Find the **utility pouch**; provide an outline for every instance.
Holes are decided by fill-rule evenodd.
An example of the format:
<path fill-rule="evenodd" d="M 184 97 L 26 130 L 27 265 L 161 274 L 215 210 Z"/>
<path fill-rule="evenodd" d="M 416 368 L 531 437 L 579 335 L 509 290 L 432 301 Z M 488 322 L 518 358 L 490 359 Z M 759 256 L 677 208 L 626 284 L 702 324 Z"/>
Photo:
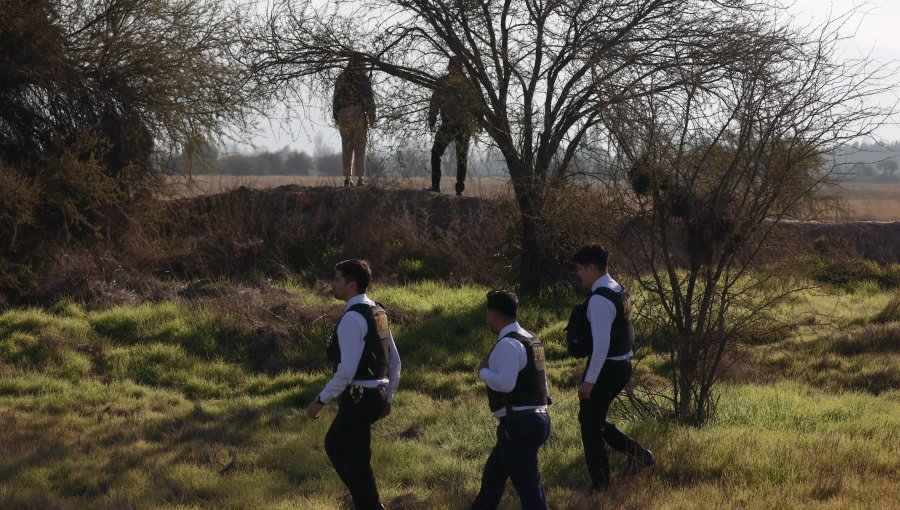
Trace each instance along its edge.
<path fill-rule="evenodd" d="M 358 404 L 361 401 L 364 394 L 364 387 L 356 385 L 351 385 L 349 391 L 349 395 L 351 400 L 354 404 Z"/>

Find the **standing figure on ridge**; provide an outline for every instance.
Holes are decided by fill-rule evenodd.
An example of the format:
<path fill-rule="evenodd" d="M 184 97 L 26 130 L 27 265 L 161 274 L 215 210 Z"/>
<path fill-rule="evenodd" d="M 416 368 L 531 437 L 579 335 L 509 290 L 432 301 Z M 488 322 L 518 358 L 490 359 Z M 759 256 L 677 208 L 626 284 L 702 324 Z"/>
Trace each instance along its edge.
<path fill-rule="evenodd" d="M 343 174 L 345 178 L 344 186 L 351 186 L 354 174 L 358 178 L 357 185 L 362 185 L 365 172 L 366 149 L 368 128 L 374 125 L 376 117 L 376 110 L 371 82 L 365 71 L 363 56 L 358 53 L 353 53 L 346 68 L 337 76 L 333 98 L 333 117 L 341 135 Z"/>
<path fill-rule="evenodd" d="M 461 196 L 465 188 L 469 144 L 473 135 L 479 128 L 484 116 L 481 106 L 481 95 L 474 83 L 465 75 L 461 58 L 455 56 L 450 58 L 448 66 L 448 73 L 440 78 L 431 98 L 428 119 L 430 130 L 436 134 L 431 154 L 432 184 L 428 191 L 440 193 L 441 168 L 441 157 L 450 143 L 455 144 L 457 168 L 456 195 Z M 438 116 L 441 120 L 440 126 L 436 127 Z"/>

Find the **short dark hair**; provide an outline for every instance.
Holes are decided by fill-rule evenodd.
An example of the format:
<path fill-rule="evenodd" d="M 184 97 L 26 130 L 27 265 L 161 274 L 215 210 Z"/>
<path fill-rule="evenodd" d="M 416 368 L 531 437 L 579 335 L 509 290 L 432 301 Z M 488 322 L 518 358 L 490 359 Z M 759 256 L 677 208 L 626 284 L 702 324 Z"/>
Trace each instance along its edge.
<path fill-rule="evenodd" d="M 495 311 L 508 318 L 514 319 L 517 317 L 517 313 L 519 302 L 517 296 L 512 292 L 504 290 L 493 290 L 487 293 L 487 302 L 486 306 L 487 310 Z"/>
<path fill-rule="evenodd" d="M 370 283 L 372 274 L 370 266 L 366 260 L 360 259 L 349 259 L 337 263 L 334 267 L 335 272 L 340 272 L 346 281 L 356 282 L 357 286 L 357 291 L 361 293 L 365 293 Z"/>
<path fill-rule="evenodd" d="M 575 263 L 585 266 L 592 264 L 602 271 L 607 269 L 608 261 L 608 252 L 601 244 L 593 243 L 582 247 L 575 254 L 573 258 Z"/>

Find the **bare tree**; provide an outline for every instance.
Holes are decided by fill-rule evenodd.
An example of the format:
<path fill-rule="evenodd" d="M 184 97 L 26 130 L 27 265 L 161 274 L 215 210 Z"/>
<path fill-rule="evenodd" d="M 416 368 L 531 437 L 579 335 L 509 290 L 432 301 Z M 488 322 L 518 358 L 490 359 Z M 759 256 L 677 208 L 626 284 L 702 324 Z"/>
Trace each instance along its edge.
<path fill-rule="evenodd" d="M 485 134 L 506 161 L 521 214 L 521 280 L 524 290 L 534 290 L 557 281 L 562 257 L 551 249 L 554 233 L 544 214 L 545 204 L 570 176 L 580 171 L 574 166 L 579 150 L 595 130 L 606 132 L 611 107 L 681 89 L 689 81 L 699 85 L 720 79 L 728 62 L 778 41 L 759 20 L 776 8 L 767 0 L 393 0 L 325 2 L 277 0 L 253 33 L 247 35 L 247 59 L 277 99 L 291 99 L 302 108 L 312 106 L 315 96 L 327 97 L 335 73 L 352 52 L 363 52 L 375 73 L 380 107 L 386 114 L 381 127 L 403 141 L 414 137 L 420 124 L 411 121 L 422 114 L 429 91 L 434 88 L 449 55 L 462 56 L 467 72 L 480 87 Z M 691 74 L 683 73 L 689 61 Z"/>
<path fill-rule="evenodd" d="M 672 401 L 674 413 L 683 423 L 702 424 L 715 408 L 714 387 L 742 344 L 750 338 L 770 335 L 785 326 L 773 317 L 773 306 L 804 286 L 803 280 L 792 279 L 791 241 L 780 228 L 785 222 L 818 218 L 824 204 L 820 197 L 841 175 L 824 163 L 828 154 L 877 128 L 893 111 L 878 105 L 879 95 L 886 91 L 895 66 L 879 67 L 865 60 L 835 61 L 851 14 L 831 20 L 808 34 L 778 23 L 770 14 L 744 29 L 767 37 L 746 39 L 753 46 L 724 58 L 714 81 L 696 76 L 690 57 L 672 60 L 671 70 L 686 77 L 682 86 L 620 104 L 604 113 L 608 137 L 596 140 L 594 146 L 606 148 L 607 165 L 615 170 L 604 180 L 604 188 L 622 208 L 624 226 L 616 238 L 627 250 L 619 259 L 643 293 L 666 342 L 672 365 Z"/>
<path fill-rule="evenodd" d="M 90 132 L 108 146 L 103 158 L 107 173 L 126 189 L 141 186 L 161 169 L 157 155 L 168 156 L 180 152 L 192 155 L 211 139 L 226 137 L 247 128 L 246 118 L 257 103 L 252 87 L 247 87 L 231 53 L 237 39 L 238 20 L 235 8 L 206 0 L 10 0 L 3 2 L 0 14 L 0 51 L 0 156 L 8 164 L 24 167 L 47 152 L 54 144 L 67 143 L 79 133 Z"/>

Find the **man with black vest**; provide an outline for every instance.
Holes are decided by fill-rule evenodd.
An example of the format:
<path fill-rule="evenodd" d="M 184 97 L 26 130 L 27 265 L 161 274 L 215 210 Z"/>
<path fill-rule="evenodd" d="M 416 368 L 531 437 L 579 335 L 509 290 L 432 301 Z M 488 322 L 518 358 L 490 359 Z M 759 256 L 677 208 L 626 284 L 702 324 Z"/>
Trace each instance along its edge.
<path fill-rule="evenodd" d="M 386 311 L 365 295 L 371 276 L 370 267 L 365 260 L 353 259 L 337 263 L 331 289 L 335 297 L 347 303 L 344 313 L 326 346 L 327 359 L 333 364 L 333 376 L 313 403 L 308 406 L 306 415 L 315 420 L 323 406 L 334 399 L 338 400 L 338 411 L 325 437 L 325 449 L 338 475 L 350 491 L 354 506 L 358 510 L 382 509 L 371 464 L 371 424 L 391 413 L 391 400 L 399 385 L 400 359 L 390 329 Z"/>
<path fill-rule="evenodd" d="M 540 341 L 520 326 L 517 321 L 518 298 L 513 293 L 506 291 L 492 291 L 487 294 L 486 316 L 488 327 L 499 338 L 490 353 L 482 359 L 478 376 L 486 383 L 490 409 L 500 421 L 496 431 L 497 443 L 485 464 L 480 491 L 472 506 L 472 510 L 496 509 L 501 501 L 507 478 L 511 479 L 524 510 L 548 509 L 541 483 L 538 462 L 538 449 L 548 438 L 550 431 L 550 420 L 547 410 L 549 401 L 544 350 Z"/>
<path fill-rule="evenodd" d="M 631 358 L 634 334 L 631 302 L 627 292 L 607 273 L 608 253 L 599 243 L 582 247 L 574 256 L 578 276 L 583 286 L 591 290 L 591 295 L 587 304 L 587 318 L 590 324 L 592 348 L 582 382 L 578 389 L 580 401 L 579 420 L 587 467 L 595 490 L 603 491 L 608 489 L 610 482 L 610 469 L 605 444 L 627 455 L 626 473 L 634 473 L 643 467 L 653 465 L 655 461 L 652 453 L 607 421 L 609 407 L 618 394 L 625 388 L 632 374 Z"/>

